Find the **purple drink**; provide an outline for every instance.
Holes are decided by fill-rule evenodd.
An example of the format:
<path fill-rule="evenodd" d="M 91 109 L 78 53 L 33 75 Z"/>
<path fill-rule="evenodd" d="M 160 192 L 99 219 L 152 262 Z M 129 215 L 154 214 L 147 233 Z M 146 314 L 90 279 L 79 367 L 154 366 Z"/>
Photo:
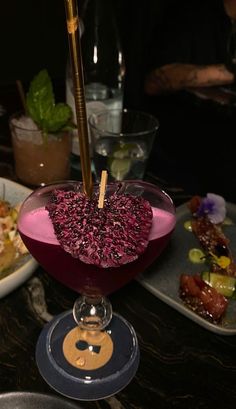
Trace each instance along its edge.
<path fill-rule="evenodd" d="M 22 238 L 26 246 L 30 252 L 49 274 L 65 285 L 80 293 L 87 294 L 101 294 L 106 295 L 116 290 L 124 285 L 137 275 L 145 270 L 160 254 L 167 244 L 175 225 L 175 212 L 171 199 L 156 187 L 144 182 L 126 182 L 132 184 L 132 188 L 137 186 L 145 189 L 145 193 L 149 190 L 150 204 L 152 205 L 153 217 L 151 230 L 149 236 L 149 243 L 144 253 L 134 261 L 118 267 L 114 267 L 102 268 L 91 264 L 87 264 L 72 256 L 61 248 L 54 233 L 53 226 L 45 206 L 49 197 L 49 187 L 45 188 L 47 191 L 42 203 L 42 199 L 40 195 L 34 197 L 34 193 L 24 204 L 19 218 L 18 227 Z M 156 202 L 152 199 L 155 197 L 159 198 Z M 52 185 L 51 190 L 55 189 L 56 185 Z M 35 198 L 37 203 L 33 203 Z"/>
<path fill-rule="evenodd" d="M 40 336 L 37 346 L 36 357 L 38 365 L 43 376 L 55 390 L 63 391 L 68 396 L 67 386 L 74 397 L 91 396 L 99 391 L 99 396 L 109 396 L 127 385 L 136 372 L 139 361 L 139 349 L 135 331 L 129 323 L 117 314 L 113 314 L 111 303 L 105 296 L 126 284 L 139 273 L 144 271 L 160 254 L 167 244 L 175 225 L 175 209 L 170 197 L 153 185 L 140 181 L 127 181 L 108 184 L 106 188 L 106 196 L 103 208 L 98 207 L 98 186 L 94 186 L 94 193 L 91 199 L 83 194 L 81 182 L 64 182 L 39 188 L 28 197 L 22 205 L 18 220 L 18 228 L 25 245 L 47 272 L 63 284 L 82 294 L 75 301 L 73 310 L 57 317 L 47 325 Z M 99 352 L 94 354 L 94 346 L 99 346 Z"/>

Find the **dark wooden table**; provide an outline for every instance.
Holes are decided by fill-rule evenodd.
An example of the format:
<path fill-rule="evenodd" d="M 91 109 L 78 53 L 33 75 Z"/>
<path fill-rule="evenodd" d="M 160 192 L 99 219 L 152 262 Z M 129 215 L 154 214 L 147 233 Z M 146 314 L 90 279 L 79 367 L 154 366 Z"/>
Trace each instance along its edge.
<path fill-rule="evenodd" d="M 141 354 L 140 365 L 136 375 L 129 385 L 116 395 L 104 400 L 79 403 L 86 409 L 170 409 L 234 409 L 236 404 L 236 336 L 220 336 L 206 330 L 174 310 L 152 295 L 134 280 L 123 288 L 110 296 L 114 311 L 118 312 L 133 325 L 137 333 Z M 15 291 L 0 300 L 0 392 L 17 391 L 31 391 L 56 394 L 46 383 L 40 375 L 35 362 L 35 348 L 38 337 L 45 323 L 53 316 L 71 308 L 77 295 L 48 276 L 40 266 L 32 277 Z M 1 176 L 15 179 L 11 146 L 7 128 L 7 117 L 2 118 L 1 127 L 0 148 Z M 177 205 L 186 198 L 183 193 L 170 187 Z M 151 175 L 154 181 L 159 177 Z"/>

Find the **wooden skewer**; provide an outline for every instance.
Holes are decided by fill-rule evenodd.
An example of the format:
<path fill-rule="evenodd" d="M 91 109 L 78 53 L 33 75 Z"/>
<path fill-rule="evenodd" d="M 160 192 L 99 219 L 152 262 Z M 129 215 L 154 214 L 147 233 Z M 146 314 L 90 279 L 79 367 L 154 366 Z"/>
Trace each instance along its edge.
<path fill-rule="evenodd" d="M 103 170 L 101 174 L 101 178 L 99 194 L 98 204 L 98 208 L 102 208 L 104 207 L 104 203 L 106 187 L 107 183 L 108 175 L 106 170 Z"/>

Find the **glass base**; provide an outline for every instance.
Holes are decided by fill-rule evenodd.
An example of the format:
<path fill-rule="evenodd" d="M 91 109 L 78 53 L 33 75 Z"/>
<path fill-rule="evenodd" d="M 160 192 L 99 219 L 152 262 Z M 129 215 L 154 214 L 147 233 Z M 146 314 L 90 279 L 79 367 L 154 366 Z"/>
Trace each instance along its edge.
<path fill-rule="evenodd" d="M 114 313 L 111 321 L 104 331 L 86 331 L 79 328 L 74 320 L 72 311 L 68 311 L 57 316 L 44 327 L 39 337 L 36 348 L 36 360 L 40 373 L 45 380 L 54 390 L 67 397 L 74 399 L 87 401 L 103 399 L 112 395 L 123 389 L 133 378 L 137 370 L 139 363 L 139 349 L 136 335 L 132 326 L 122 317 Z"/>

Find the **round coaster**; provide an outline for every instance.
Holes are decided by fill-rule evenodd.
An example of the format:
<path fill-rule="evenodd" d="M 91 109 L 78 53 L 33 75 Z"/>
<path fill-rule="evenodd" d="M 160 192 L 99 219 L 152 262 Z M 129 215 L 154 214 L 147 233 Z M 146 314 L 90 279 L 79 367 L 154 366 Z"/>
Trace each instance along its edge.
<path fill-rule="evenodd" d="M 64 356 L 70 364 L 74 366 L 83 370 L 94 370 L 99 368 L 105 365 L 110 359 L 112 355 L 113 351 L 113 343 L 111 338 L 109 334 L 105 331 L 85 331 L 80 329 L 79 327 L 75 327 L 65 336 L 63 344 L 63 352 Z"/>
<path fill-rule="evenodd" d="M 136 335 L 132 326 L 123 318 L 117 314 L 113 313 L 113 317 L 106 330 L 95 336 L 90 332 L 86 335 L 86 331 L 81 331 L 74 320 L 72 311 L 68 311 L 55 317 L 53 320 L 46 324 L 39 337 L 36 348 L 36 360 L 40 373 L 47 383 L 55 390 L 63 395 L 73 399 L 82 400 L 96 400 L 103 399 L 116 393 L 125 387 L 131 380 L 134 376 L 137 370 L 139 362 L 139 349 Z"/>

